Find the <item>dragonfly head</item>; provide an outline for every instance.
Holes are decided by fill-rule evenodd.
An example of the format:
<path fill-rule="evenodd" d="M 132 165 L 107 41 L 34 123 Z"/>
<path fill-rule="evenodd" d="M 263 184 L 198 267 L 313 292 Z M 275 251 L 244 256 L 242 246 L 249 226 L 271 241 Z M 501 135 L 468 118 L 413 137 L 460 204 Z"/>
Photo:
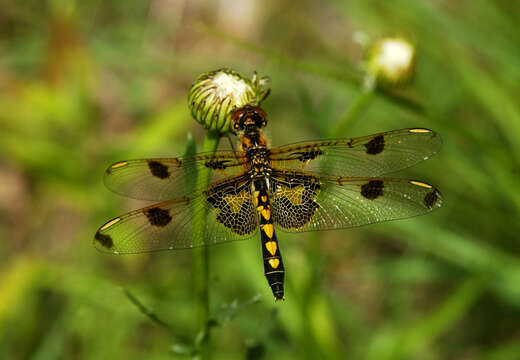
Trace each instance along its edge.
<path fill-rule="evenodd" d="M 266 114 L 261 108 L 249 105 L 247 105 L 234 111 L 232 118 L 232 123 L 234 132 L 237 133 L 243 131 L 247 133 L 255 132 L 259 129 L 265 127 L 267 123 Z"/>

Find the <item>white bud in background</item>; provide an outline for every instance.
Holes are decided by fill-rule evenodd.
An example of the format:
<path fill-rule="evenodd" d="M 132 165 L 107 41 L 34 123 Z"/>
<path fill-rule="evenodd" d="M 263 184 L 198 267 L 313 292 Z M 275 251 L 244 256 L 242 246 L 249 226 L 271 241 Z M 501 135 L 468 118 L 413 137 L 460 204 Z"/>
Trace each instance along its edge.
<path fill-rule="evenodd" d="M 415 48 L 410 42 L 402 38 L 384 38 L 377 41 L 369 48 L 365 65 L 368 76 L 377 82 L 377 84 L 386 85 L 391 85 L 402 84 L 410 80 L 413 76 L 415 63 Z"/>

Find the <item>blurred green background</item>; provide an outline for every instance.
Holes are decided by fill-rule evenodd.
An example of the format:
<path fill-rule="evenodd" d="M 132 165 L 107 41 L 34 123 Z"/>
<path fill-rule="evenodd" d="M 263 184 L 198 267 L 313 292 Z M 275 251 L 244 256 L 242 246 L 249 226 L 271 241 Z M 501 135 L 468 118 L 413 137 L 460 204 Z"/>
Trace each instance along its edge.
<path fill-rule="evenodd" d="M 227 66 L 250 77 L 254 70 L 271 77 L 272 93 L 263 106 L 269 115 L 268 135 L 273 146 L 290 142 L 325 138 L 342 122 L 346 138 L 406 127 L 428 127 L 442 134 L 443 150 L 430 160 L 397 175 L 435 183 L 444 194 L 444 207 L 427 216 L 347 230 L 294 235 L 278 232 L 286 265 L 286 302 L 274 303 L 263 274 L 259 239 L 211 247 L 211 311 L 216 324 L 211 333 L 213 359 L 309 358 L 374 359 L 520 359 L 520 220 L 520 97 L 520 2 L 513 1 L 473 0 L 469 1 L 365 0 L 316 2 L 266 1 L 190 1 L 162 0 L 142 1 L 0 0 L 0 305 L 0 359 L 157 359 L 184 358 L 177 352 L 197 340 L 191 251 L 178 251 L 116 257 L 97 252 L 92 245 L 93 234 L 104 221 L 145 204 L 110 193 L 101 182 L 104 170 L 111 162 L 133 158 L 182 155 L 190 132 L 199 144 L 205 133 L 189 116 L 186 98 L 191 83 L 200 73 Z M 380 91 L 368 99 L 361 94 L 363 41 L 388 36 L 405 36 L 417 46 L 416 74 L 411 85 Z M 166 329 L 149 320 L 124 294 L 124 287 L 172 328 Z"/>

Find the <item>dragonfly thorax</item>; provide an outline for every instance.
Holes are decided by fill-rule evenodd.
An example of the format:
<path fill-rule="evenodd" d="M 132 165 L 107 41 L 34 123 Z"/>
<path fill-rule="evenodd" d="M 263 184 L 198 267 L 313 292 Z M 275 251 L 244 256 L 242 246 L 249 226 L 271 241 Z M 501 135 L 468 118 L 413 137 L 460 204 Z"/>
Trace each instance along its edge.
<path fill-rule="evenodd" d="M 268 164 L 260 163 L 255 163 L 257 164 L 253 164 L 252 168 L 250 170 L 250 176 L 252 179 L 255 178 L 267 178 L 271 176 L 272 170 L 269 166 Z"/>
<path fill-rule="evenodd" d="M 269 158 L 270 154 L 269 150 L 264 146 L 254 146 L 246 150 L 246 156 L 250 165 L 249 170 L 251 179 L 252 178 L 270 177 L 272 171 Z"/>

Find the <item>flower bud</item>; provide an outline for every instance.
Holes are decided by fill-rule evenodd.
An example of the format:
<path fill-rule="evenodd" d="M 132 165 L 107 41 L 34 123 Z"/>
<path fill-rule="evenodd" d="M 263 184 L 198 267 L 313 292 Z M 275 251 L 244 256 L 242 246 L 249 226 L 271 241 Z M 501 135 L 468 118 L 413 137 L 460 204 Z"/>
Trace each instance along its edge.
<path fill-rule="evenodd" d="M 188 98 L 189 106 L 191 113 L 195 120 L 209 130 L 223 134 L 232 131 L 231 126 L 231 116 L 233 111 L 246 105 L 258 106 L 269 94 L 269 89 L 262 90 L 269 80 L 267 77 L 259 79 L 255 73 L 252 79 L 245 78 L 233 70 L 227 69 L 220 69 L 206 73 L 201 74 L 193 84 L 190 90 Z"/>
<path fill-rule="evenodd" d="M 395 85 L 402 84 L 410 80 L 413 76 L 415 64 L 415 48 L 410 42 L 402 38 L 384 38 L 374 43 L 369 49 L 365 65 L 368 76 L 374 80 L 377 84 L 384 85 Z"/>

